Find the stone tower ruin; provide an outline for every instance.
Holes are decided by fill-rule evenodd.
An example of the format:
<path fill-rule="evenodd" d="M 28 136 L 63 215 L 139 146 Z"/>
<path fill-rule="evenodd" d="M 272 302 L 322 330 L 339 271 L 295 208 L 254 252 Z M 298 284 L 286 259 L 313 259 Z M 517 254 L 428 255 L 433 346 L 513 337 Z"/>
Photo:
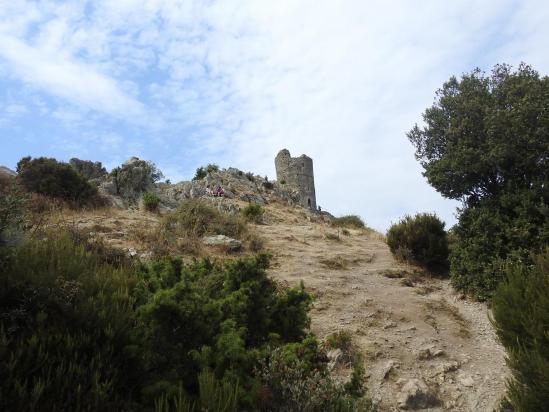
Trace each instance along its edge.
<path fill-rule="evenodd" d="M 289 151 L 283 148 L 277 155 L 275 159 L 275 164 L 278 183 L 284 183 L 296 189 L 299 194 L 299 202 L 302 206 L 313 210 L 317 210 L 314 180 L 313 167 L 313 163 L 312 159 L 304 154 L 296 158 L 292 158 Z"/>

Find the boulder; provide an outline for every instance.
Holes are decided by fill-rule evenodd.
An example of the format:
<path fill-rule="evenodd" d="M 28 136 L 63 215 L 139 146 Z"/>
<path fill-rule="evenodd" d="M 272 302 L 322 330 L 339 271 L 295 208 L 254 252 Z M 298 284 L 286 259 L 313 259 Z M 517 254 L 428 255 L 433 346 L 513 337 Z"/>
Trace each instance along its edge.
<path fill-rule="evenodd" d="M 265 205 L 265 200 L 262 196 L 258 195 L 250 194 L 244 194 L 240 196 L 240 200 L 245 201 L 251 203 L 255 203 L 261 205 Z"/>
<path fill-rule="evenodd" d="M 228 237 L 224 235 L 220 234 L 221 235 L 206 236 L 202 239 L 204 244 L 210 246 L 221 246 L 228 247 L 229 250 L 234 251 L 240 250 L 242 246 L 242 242 L 236 239 Z"/>

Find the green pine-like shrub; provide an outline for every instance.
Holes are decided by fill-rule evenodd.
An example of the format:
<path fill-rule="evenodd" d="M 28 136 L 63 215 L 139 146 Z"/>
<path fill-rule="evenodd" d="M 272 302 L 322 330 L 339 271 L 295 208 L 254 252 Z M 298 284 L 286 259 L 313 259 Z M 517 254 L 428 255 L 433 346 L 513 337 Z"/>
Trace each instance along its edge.
<path fill-rule="evenodd" d="M 63 200 L 73 207 L 92 206 L 100 205 L 101 201 L 96 188 L 89 183 L 86 178 L 70 165 L 53 159 L 42 157 L 34 159 L 30 157 L 25 157 L 18 162 L 17 167 L 18 174 L 17 178 L 21 185 L 29 192 L 37 193 L 46 196 Z"/>
<path fill-rule="evenodd" d="M 248 221 L 256 223 L 261 223 L 263 218 L 264 213 L 264 209 L 261 205 L 253 203 L 249 203 L 243 210 L 242 208 L 242 214 L 245 218 Z"/>
<path fill-rule="evenodd" d="M 348 228 L 355 229 L 360 229 L 365 228 L 365 224 L 361 217 L 357 215 L 347 215 L 335 218 L 331 222 L 333 226 L 338 227 Z"/>
<path fill-rule="evenodd" d="M 444 229 L 445 224 L 435 214 L 420 213 L 413 216 L 406 216 L 397 223 L 392 225 L 387 232 L 387 243 L 391 251 L 397 259 L 420 265 L 432 271 L 445 272 L 448 266 L 448 242 L 446 233 Z"/>
<path fill-rule="evenodd" d="M 151 192 L 145 192 L 142 197 L 143 207 L 148 211 L 153 212 L 157 211 L 160 203 L 160 199 L 155 193 Z"/>
<path fill-rule="evenodd" d="M 549 403 L 549 336 L 548 332 L 549 318 L 549 247 L 543 254 L 534 259 L 536 265 L 526 265 L 513 262 L 506 266 L 505 277 L 497 289 L 492 299 L 493 322 L 499 337 L 506 349 L 508 357 L 507 362 L 513 375 L 508 381 L 507 401 L 514 411 L 539 411 L 546 410 Z"/>

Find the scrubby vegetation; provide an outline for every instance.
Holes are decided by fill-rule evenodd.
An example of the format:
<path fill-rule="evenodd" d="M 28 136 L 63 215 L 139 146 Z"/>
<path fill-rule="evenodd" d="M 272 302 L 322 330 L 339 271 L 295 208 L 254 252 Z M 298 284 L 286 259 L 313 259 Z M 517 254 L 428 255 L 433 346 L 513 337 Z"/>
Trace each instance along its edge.
<path fill-rule="evenodd" d="M 4 239 L 8 232 L 20 226 L 23 220 L 24 209 L 28 199 L 16 183 L 15 178 L 10 177 L 0 174 L 0 243 L 6 239 Z"/>
<path fill-rule="evenodd" d="M 492 302 L 494 323 L 501 341 L 507 350 L 508 358 L 508 364 L 512 372 L 512 377 L 508 382 L 507 400 L 513 411 L 540 411 L 546 409 L 549 404 L 549 339 L 548 331 L 549 319 L 549 247 L 543 253 L 534 259 L 535 265 L 531 266 L 514 262 L 506 265 L 505 270 L 506 276 L 500 284 L 493 297 Z"/>
<path fill-rule="evenodd" d="M 145 192 L 142 197 L 142 199 L 143 207 L 148 211 L 153 212 L 157 211 L 160 203 L 160 199 L 155 193 L 151 192 Z"/>
<path fill-rule="evenodd" d="M 392 253 L 400 260 L 423 266 L 430 270 L 441 272 L 447 270 L 448 260 L 448 242 L 446 233 L 444 229 L 445 224 L 436 215 L 424 213 L 413 216 L 406 216 L 397 223 L 392 225 L 387 232 L 387 243 Z"/>
<path fill-rule="evenodd" d="M 242 214 L 245 218 L 248 221 L 256 223 L 261 223 L 263 219 L 264 212 L 264 208 L 260 205 L 255 203 L 251 203 L 246 206 L 246 207 L 242 209 Z"/>
<path fill-rule="evenodd" d="M 169 257 L 136 266 L 124 260 L 112 260 L 106 251 L 74 232 L 39 232 L 13 248 L 2 247 L 0 282 L 0 361 L 4 366 L 0 371 L 0 409 L 5 410 L 134 410 L 153 411 L 244 410 L 367 410 L 368 401 L 333 381 L 327 370 L 327 359 L 315 338 L 308 334 L 310 298 L 302 286 L 280 290 L 265 274 L 270 259 L 266 254 L 220 263 L 205 259 L 188 265 L 178 259 Z"/>
<path fill-rule="evenodd" d="M 30 157 L 25 157 L 18 162 L 17 167 L 18 174 L 17 178 L 20 183 L 27 191 L 62 200 L 72 207 L 93 206 L 102 203 L 95 187 L 89 184 L 85 177 L 70 165 L 53 159 L 43 157 L 34 159 Z"/>
<path fill-rule="evenodd" d="M 365 224 L 361 217 L 357 215 L 347 215 L 339 217 L 332 219 L 332 225 L 338 227 L 348 228 L 355 229 L 360 229 L 365 228 Z"/>
<path fill-rule="evenodd" d="M 200 180 L 206 177 L 208 173 L 211 173 L 219 171 L 219 166 L 215 164 L 208 164 L 208 165 L 204 167 L 202 166 L 196 169 L 195 175 L 192 180 Z"/>
<path fill-rule="evenodd" d="M 221 211 L 216 208 L 209 202 L 198 199 L 190 199 L 183 202 L 176 211 L 166 215 L 163 224 L 164 229 L 168 232 L 178 236 L 197 237 L 214 234 L 220 234 L 239 239 L 247 230 L 246 223 L 240 216 Z"/>

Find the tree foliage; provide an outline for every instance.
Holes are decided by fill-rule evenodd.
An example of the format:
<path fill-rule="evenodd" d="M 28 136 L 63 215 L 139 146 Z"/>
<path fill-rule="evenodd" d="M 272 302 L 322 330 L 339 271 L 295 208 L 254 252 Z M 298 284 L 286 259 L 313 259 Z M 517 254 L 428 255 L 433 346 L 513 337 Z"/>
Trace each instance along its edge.
<path fill-rule="evenodd" d="M 529 66 L 522 64 L 514 72 L 509 65 L 497 65 L 488 77 L 478 69 L 457 79 L 453 77 L 437 92 L 435 102 L 423 115 L 425 127 L 416 126 L 407 134 L 416 149 L 416 157 L 421 163 L 429 183 L 445 197 L 461 200 L 463 205 L 459 212 L 459 222 L 455 228 L 450 271 L 455 286 L 482 299 L 489 297 L 503 277 L 502 262 L 509 258 L 529 260 L 530 251 L 539 252 L 549 239 L 549 175 L 549 77 L 542 77 Z"/>
<path fill-rule="evenodd" d="M 489 77 L 477 69 L 458 80 L 455 76 L 449 79 L 437 93 L 434 105 L 426 110 L 423 116 L 426 125 L 422 128 L 416 125 L 407 135 L 416 148 L 416 157 L 425 169 L 425 175 L 432 186 L 448 198 L 464 200 L 467 206 L 477 205 L 481 199 L 498 197 L 502 192 L 527 189 L 540 194 L 548 182 L 549 162 L 549 78 L 541 76 L 529 66 L 521 64 L 516 72 L 507 65 L 496 65 Z"/>

